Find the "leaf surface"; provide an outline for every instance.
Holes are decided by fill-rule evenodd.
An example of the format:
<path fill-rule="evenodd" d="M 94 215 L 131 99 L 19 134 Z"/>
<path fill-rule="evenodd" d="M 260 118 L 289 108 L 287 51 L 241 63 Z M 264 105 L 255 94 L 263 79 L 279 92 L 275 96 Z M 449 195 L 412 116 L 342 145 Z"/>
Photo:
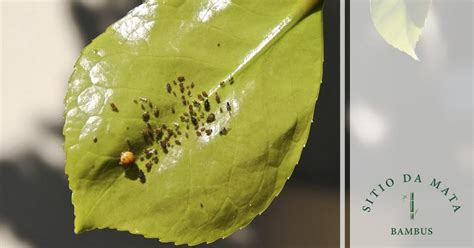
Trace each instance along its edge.
<path fill-rule="evenodd" d="M 428 15 L 428 12 L 431 5 L 431 0 L 370 0 L 370 6 L 371 14 L 373 22 L 378 32 L 386 42 L 396 48 L 410 56 L 415 60 L 419 60 L 415 51 L 416 45 L 422 32 L 425 21 Z"/>
<path fill-rule="evenodd" d="M 322 76 L 323 48 L 321 5 L 312 0 L 280 0 L 277 5 L 273 0 L 252 1 L 208 0 L 158 0 L 145 2 L 109 28 L 84 49 L 75 66 L 65 100 L 66 107 L 64 132 L 65 138 L 66 166 L 75 214 L 75 232 L 81 232 L 98 228 L 111 228 L 179 244 L 195 245 L 225 237 L 250 223 L 252 219 L 264 211 L 282 189 L 298 161 L 307 139 Z M 136 163 L 120 165 L 121 152 L 132 151 Z"/>

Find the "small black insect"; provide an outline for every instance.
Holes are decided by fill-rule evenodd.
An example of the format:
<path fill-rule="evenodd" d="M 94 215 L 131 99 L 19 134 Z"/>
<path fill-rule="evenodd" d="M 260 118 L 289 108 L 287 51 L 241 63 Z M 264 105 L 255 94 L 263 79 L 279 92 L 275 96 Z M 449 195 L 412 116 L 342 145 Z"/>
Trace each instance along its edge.
<path fill-rule="evenodd" d="M 210 136 L 212 133 L 212 129 L 208 129 L 205 131 L 208 136 Z"/>
<path fill-rule="evenodd" d="M 93 140 L 94 143 L 97 143 L 98 140 L 97 137 L 94 137 Z"/>
<path fill-rule="evenodd" d="M 221 135 L 227 135 L 228 132 L 226 128 L 225 127 L 218 133 Z"/>
<path fill-rule="evenodd" d="M 168 147 L 167 149 L 168 143 L 167 141 L 160 141 L 160 145 L 163 150 L 163 151 L 166 155 L 168 152 Z"/>
<path fill-rule="evenodd" d="M 114 103 L 112 103 L 110 104 L 112 111 L 116 112 L 120 112 L 119 111 L 117 107 Z"/>
<path fill-rule="evenodd" d="M 185 81 L 185 77 L 184 76 L 180 76 L 177 78 L 179 82 L 181 82 Z"/>
<path fill-rule="evenodd" d="M 204 106 L 206 111 L 210 111 L 210 104 L 208 100 L 206 99 L 204 103 Z"/>
<path fill-rule="evenodd" d="M 136 104 L 138 104 L 138 101 L 135 99 L 132 101 Z"/>
<path fill-rule="evenodd" d="M 161 140 L 163 136 L 163 132 L 161 128 L 156 128 L 158 129 L 155 129 L 156 138 L 157 140 Z"/>
<path fill-rule="evenodd" d="M 229 84 L 232 85 L 234 83 L 234 79 L 232 76 L 229 80 Z"/>
<path fill-rule="evenodd" d="M 215 99 L 218 104 L 220 104 L 221 100 L 220 97 L 216 91 L 216 94 Z"/>
<path fill-rule="evenodd" d="M 191 88 L 194 88 L 195 85 L 193 81 L 191 84 Z"/>
<path fill-rule="evenodd" d="M 142 115 L 143 119 L 144 122 L 148 122 L 150 120 L 150 116 L 148 112 L 144 112 Z"/>
<path fill-rule="evenodd" d="M 159 110 L 157 108 L 156 111 L 155 109 L 153 113 L 156 119 L 157 118 L 158 118 L 160 114 Z"/>
<path fill-rule="evenodd" d="M 179 140 L 175 140 L 175 144 L 177 145 L 181 145 L 181 142 Z"/>
<path fill-rule="evenodd" d="M 200 94 L 198 94 L 198 99 L 201 101 L 205 100 L 204 99 L 204 97 Z"/>
<path fill-rule="evenodd" d="M 223 81 L 221 82 L 220 83 L 220 87 L 225 87 L 225 82 Z"/>
<path fill-rule="evenodd" d="M 145 183 L 146 181 L 145 175 L 144 174 L 142 170 L 139 170 L 138 175 L 138 176 L 140 179 L 140 181 L 141 183 Z"/>
<path fill-rule="evenodd" d="M 202 94 L 204 97 L 208 97 L 208 94 L 204 91 L 203 90 Z"/>
<path fill-rule="evenodd" d="M 197 131 L 196 130 L 196 135 L 199 136 L 201 136 L 201 132 Z"/>
<path fill-rule="evenodd" d="M 191 116 L 191 121 L 193 125 L 197 126 L 198 124 L 198 120 L 193 116 Z"/>
<path fill-rule="evenodd" d="M 151 162 L 147 162 L 145 166 L 147 170 L 147 172 L 150 172 L 152 168 L 153 164 Z"/>
<path fill-rule="evenodd" d="M 206 123 L 210 123 L 214 122 L 215 118 L 215 115 L 211 113 L 212 114 L 208 114 L 210 115 L 208 116 L 206 121 L 208 122 Z"/>
<path fill-rule="evenodd" d="M 170 84 L 168 83 L 166 86 L 167 92 L 170 93 L 171 93 L 172 89 Z"/>
<path fill-rule="evenodd" d="M 175 110 L 174 106 L 171 107 L 171 111 L 174 115 L 176 111 Z"/>
<path fill-rule="evenodd" d="M 231 109 L 231 106 L 229 102 L 227 102 L 226 105 L 227 112 L 228 110 L 230 113 Z"/>

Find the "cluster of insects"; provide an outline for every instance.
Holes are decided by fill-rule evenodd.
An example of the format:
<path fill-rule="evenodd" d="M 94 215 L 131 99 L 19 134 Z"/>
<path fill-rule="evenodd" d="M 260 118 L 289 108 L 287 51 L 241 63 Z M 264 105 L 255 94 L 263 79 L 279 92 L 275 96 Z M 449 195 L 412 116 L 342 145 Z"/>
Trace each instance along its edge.
<path fill-rule="evenodd" d="M 219 130 L 214 130 L 211 124 L 216 121 L 218 114 L 231 114 L 232 108 L 229 102 L 223 102 L 217 91 L 211 95 L 204 91 L 196 93 L 196 86 L 194 82 L 188 83 L 184 76 L 180 76 L 171 82 L 166 84 L 165 88 L 166 92 L 176 98 L 177 102 L 166 108 L 159 108 L 149 99 L 140 96 L 132 101 L 141 108 L 141 117 L 144 123 L 144 127 L 141 131 L 145 143 L 149 148 L 144 149 L 142 153 L 138 156 L 131 151 L 131 145 L 128 140 L 129 150 L 121 153 L 119 164 L 126 167 L 135 163 L 137 159 L 145 163 L 146 172 L 150 172 L 155 164 L 159 163 L 158 152 L 168 154 L 169 150 L 176 146 L 180 146 L 188 139 L 209 136 L 216 132 L 220 135 L 227 135 L 229 129 L 225 127 Z M 173 115 L 177 115 L 176 122 L 164 124 L 159 122 L 160 116 L 167 113 Z M 234 84 L 234 79 L 230 78 L 229 80 L 220 82 L 219 87 L 223 87 Z M 112 112 L 119 112 L 118 107 L 113 103 L 110 104 Z M 139 170 L 139 177 L 144 180 L 144 174 L 142 170 Z M 94 136 L 94 143 L 98 139 Z"/>

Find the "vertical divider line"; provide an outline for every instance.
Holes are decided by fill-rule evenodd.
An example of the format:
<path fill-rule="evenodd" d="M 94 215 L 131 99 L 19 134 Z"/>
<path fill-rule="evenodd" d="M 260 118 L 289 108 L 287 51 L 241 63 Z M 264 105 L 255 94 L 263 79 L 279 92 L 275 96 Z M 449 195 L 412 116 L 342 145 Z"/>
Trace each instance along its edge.
<path fill-rule="evenodd" d="M 345 74 L 345 55 L 345 49 L 346 39 L 345 34 L 346 16 L 346 8 L 344 0 L 340 0 L 340 38 L 339 42 L 340 46 L 340 69 L 339 67 L 340 75 L 340 186 L 339 190 L 340 194 L 340 245 L 341 248 L 347 247 L 346 244 L 346 217 L 346 179 L 345 136 L 346 129 L 345 114 L 346 101 Z"/>

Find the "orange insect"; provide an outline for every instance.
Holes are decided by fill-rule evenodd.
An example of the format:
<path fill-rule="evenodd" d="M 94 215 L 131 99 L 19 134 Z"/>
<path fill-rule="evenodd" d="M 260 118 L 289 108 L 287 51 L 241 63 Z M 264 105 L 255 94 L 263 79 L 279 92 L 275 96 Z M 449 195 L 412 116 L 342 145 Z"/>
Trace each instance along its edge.
<path fill-rule="evenodd" d="M 119 164 L 123 166 L 128 166 L 134 163 L 135 161 L 135 157 L 133 153 L 129 151 L 125 151 L 127 152 L 122 152 L 121 155 Z"/>

